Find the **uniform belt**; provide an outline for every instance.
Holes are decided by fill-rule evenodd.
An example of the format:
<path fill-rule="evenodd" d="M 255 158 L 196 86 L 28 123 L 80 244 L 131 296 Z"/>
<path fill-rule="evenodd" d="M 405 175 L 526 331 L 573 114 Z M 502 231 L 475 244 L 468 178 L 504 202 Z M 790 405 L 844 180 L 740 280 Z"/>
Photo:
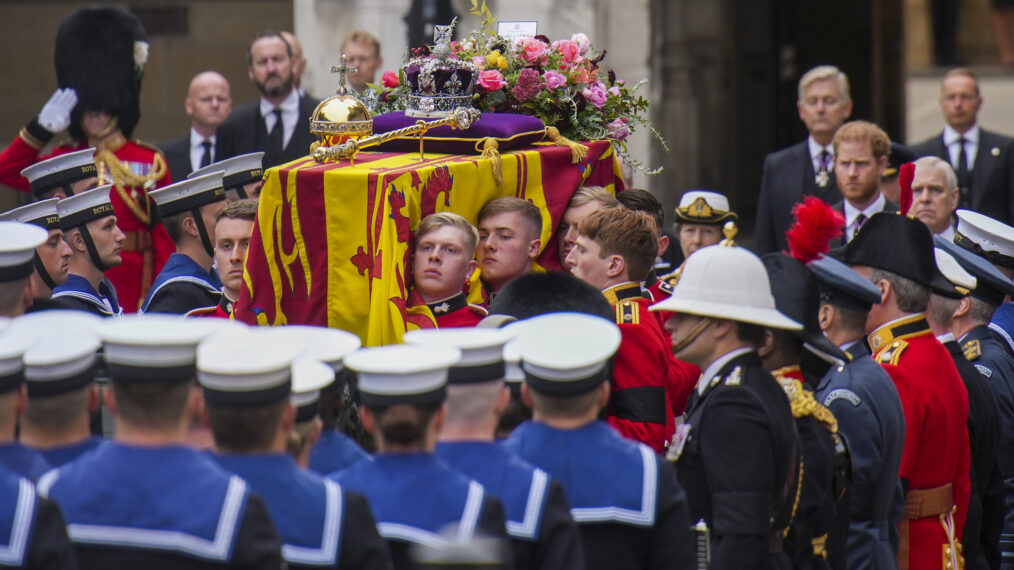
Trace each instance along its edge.
<path fill-rule="evenodd" d="M 122 251 L 146 251 L 152 249 L 152 243 L 151 234 L 146 231 L 130 231 L 125 233 L 125 238 L 122 245 Z"/>
<path fill-rule="evenodd" d="M 928 489 L 910 489 L 906 496 L 904 511 L 904 517 L 913 520 L 927 518 L 949 513 L 954 505 L 952 484 L 948 483 L 941 486 Z"/>

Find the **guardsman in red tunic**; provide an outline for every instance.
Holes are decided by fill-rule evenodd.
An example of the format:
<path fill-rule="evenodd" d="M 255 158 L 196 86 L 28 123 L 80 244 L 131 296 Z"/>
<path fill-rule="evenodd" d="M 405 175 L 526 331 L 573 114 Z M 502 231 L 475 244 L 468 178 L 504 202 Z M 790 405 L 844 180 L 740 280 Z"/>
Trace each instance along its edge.
<path fill-rule="evenodd" d="M 616 320 L 622 335 L 622 342 L 615 358 L 610 401 L 606 411 L 607 421 L 626 437 L 643 442 L 659 452 L 664 450 L 675 428 L 673 409 L 683 410 L 696 379 L 687 377 L 677 365 L 658 321 L 648 310 L 652 303 L 639 282 L 651 268 L 657 248 L 657 236 L 654 223 L 647 214 L 622 208 L 597 210 L 580 221 L 575 245 L 567 257 L 573 275 L 600 289 L 614 307 Z"/>
<path fill-rule="evenodd" d="M 415 233 L 415 250 L 413 258 L 414 291 L 410 294 L 427 304 L 434 317 L 438 328 L 459 327 L 474 327 L 487 313 L 484 307 L 468 303 L 464 293 L 464 289 L 477 265 L 473 255 L 479 238 L 478 231 L 462 216 L 449 212 L 440 212 L 428 216 L 421 221 Z"/>
<path fill-rule="evenodd" d="M 148 49 L 143 28 L 135 16 L 117 8 L 82 8 L 65 18 L 58 31 L 55 52 L 57 79 L 61 87 L 0 156 L 0 183 L 28 193 L 31 188 L 22 171 L 40 160 L 39 153 L 57 133 L 67 129 L 73 140 L 57 146 L 47 158 L 94 147 L 97 185 L 114 183 L 111 198 L 119 226 L 126 236 L 123 246 L 122 264 L 107 271 L 107 277 L 114 283 L 125 312 L 135 312 L 156 275 L 175 248 L 162 227 L 152 220 L 148 190 L 170 184 L 170 179 L 164 157 L 156 147 L 128 139 L 138 121 L 140 80 Z M 68 196 L 72 187 L 68 183 L 57 190 L 56 195 Z"/>
<path fill-rule="evenodd" d="M 935 264 L 932 238 L 926 226 L 917 220 L 895 214 L 879 213 L 872 216 L 844 250 L 844 261 L 877 286 L 882 291 L 882 302 L 872 307 L 867 320 L 868 341 L 875 360 L 883 366 L 895 383 L 905 412 L 906 432 L 900 475 L 906 494 L 904 513 L 898 528 L 900 539 L 898 562 L 902 569 L 959 569 L 963 563 L 960 546 L 967 513 L 970 490 L 970 451 L 967 423 L 969 408 L 967 392 L 948 351 L 936 340 L 925 318 L 931 283 L 936 281 L 947 287 Z"/>

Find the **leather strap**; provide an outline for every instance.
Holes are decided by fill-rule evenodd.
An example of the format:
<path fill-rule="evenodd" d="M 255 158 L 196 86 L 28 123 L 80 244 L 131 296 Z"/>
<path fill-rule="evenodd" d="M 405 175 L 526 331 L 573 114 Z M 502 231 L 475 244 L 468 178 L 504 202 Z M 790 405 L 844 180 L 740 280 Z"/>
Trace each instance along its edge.
<path fill-rule="evenodd" d="M 902 517 L 898 524 L 899 544 L 897 555 L 897 564 L 899 570 L 908 570 L 909 566 L 910 535 L 909 522 L 909 518 Z"/>
<path fill-rule="evenodd" d="M 152 250 L 152 241 L 151 234 L 146 231 L 131 231 L 125 232 L 125 238 L 122 245 L 123 251 L 129 251 L 134 252 Z"/>
<path fill-rule="evenodd" d="M 952 484 L 949 483 L 938 487 L 927 489 L 910 489 L 906 495 L 904 514 L 904 518 L 915 520 L 931 517 L 936 517 L 942 514 L 950 513 L 954 505 Z"/>

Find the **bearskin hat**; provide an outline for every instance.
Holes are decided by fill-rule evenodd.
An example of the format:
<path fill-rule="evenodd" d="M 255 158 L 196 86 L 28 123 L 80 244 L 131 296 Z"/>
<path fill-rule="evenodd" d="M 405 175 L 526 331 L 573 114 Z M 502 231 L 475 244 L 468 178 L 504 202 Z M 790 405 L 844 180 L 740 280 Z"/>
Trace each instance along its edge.
<path fill-rule="evenodd" d="M 149 53 L 145 30 L 136 16 L 119 8 L 107 7 L 79 9 L 65 17 L 58 28 L 55 49 L 55 66 L 59 88 L 74 88 L 80 100 L 72 112 L 69 133 L 76 139 L 84 138 L 80 123 L 84 111 L 105 111 L 118 118 L 118 125 L 125 136 L 129 139 L 140 117 L 139 101 L 142 73 Z"/>

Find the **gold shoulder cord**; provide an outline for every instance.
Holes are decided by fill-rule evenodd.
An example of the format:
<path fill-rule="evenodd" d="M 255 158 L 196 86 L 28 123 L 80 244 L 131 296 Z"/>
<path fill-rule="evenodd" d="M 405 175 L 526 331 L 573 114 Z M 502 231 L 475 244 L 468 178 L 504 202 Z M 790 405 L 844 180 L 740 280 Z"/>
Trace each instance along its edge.
<path fill-rule="evenodd" d="M 779 382 L 788 395 L 793 416 L 797 418 L 812 416 L 824 425 L 830 433 L 836 434 L 838 430 L 837 422 L 832 412 L 826 407 L 815 399 L 810 391 L 803 388 L 802 383 L 793 378 L 785 376 L 785 370 L 792 367 L 781 368 L 771 373 Z"/>
<path fill-rule="evenodd" d="M 98 149 L 96 155 L 96 161 L 98 168 L 100 185 L 106 183 L 103 179 L 104 173 L 103 163 L 109 170 L 111 180 L 119 196 L 134 215 L 146 225 L 151 224 L 150 206 L 147 196 L 147 191 L 154 188 L 157 181 L 164 176 L 166 169 L 166 162 L 159 153 L 154 154 L 152 168 L 147 175 L 141 176 L 136 175 L 127 167 L 110 151 L 106 149 Z M 126 186 L 140 190 L 144 199 L 140 201 L 135 199 L 126 191 Z"/>

